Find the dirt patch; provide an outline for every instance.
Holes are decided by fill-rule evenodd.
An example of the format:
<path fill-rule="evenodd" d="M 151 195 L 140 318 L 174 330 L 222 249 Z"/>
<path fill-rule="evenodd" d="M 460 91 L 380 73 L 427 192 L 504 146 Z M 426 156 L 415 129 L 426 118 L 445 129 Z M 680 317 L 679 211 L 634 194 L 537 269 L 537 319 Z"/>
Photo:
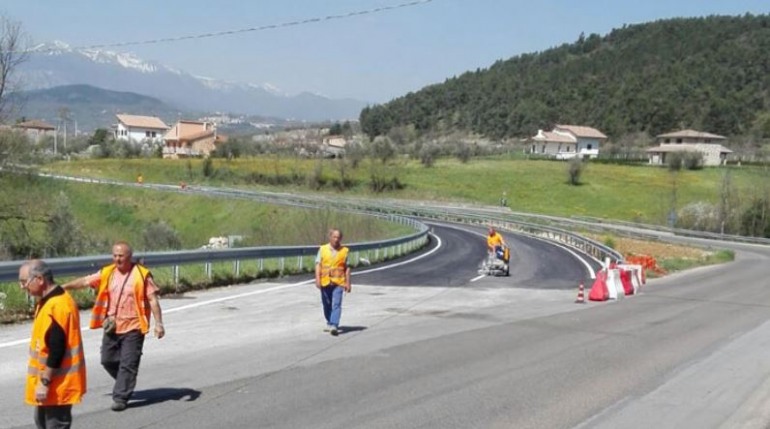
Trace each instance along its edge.
<path fill-rule="evenodd" d="M 655 241 L 649 241 L 620 237 L 594 236 L 589 238 L 591 238 L 602 243 L 607 244 L 625 256 L 634 255 L 645 255 L 654 257 L 658 261 L 669 259 L 689 259 L 698 260 L 709 256 L 712 252 L 703 249 Z"/>

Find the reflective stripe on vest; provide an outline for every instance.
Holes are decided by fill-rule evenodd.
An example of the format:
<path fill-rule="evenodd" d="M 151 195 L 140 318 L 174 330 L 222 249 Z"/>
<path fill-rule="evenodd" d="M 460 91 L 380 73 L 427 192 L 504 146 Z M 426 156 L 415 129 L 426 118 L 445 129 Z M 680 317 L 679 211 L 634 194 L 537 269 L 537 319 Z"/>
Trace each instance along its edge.
<path fill-rule="evenodd" d="M 86 392 L 86 367 L 80 331 L 79 311 L 75 302 L 67 292 L 60 295 L 50 297 L 37 309 L 30 342 L 29 354 L 25 393 L 25 403 L 37 406 L 70 405 L 78 403 Z M 60 368 L 53 368 L 47 396 L 43 402 L 37 402 L 35 395 L 35 389 L 39 381 L 39 375 L 46 367 L 48 358 L 50 353 L 45 341 L 45 336 L 54 323 L 58 324 L 66 335 L 66 349 Z"/>
<path fill-rule="evenodd" d="M 345 276 L 348 248 L 343 246 L 334 254 L 330 244 L 322 245 L 320 251 L 321 255 L 320 262 L 321 269 L 320 280 L 322 286 L 327 286 L 331 284 L 340 285 L 344 285 L 346 280 Z"/>

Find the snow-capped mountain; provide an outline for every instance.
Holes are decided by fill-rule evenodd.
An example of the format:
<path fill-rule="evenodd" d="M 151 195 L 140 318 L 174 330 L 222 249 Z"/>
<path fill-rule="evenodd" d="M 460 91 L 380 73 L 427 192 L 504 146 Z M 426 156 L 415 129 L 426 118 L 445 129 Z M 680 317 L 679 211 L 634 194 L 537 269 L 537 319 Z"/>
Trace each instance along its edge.
<path fill-rule="evenodd" d="M 349 99 L 333 99 L 310 93 L 289 96 L 273 86 L 227 81 L 198 76 L 153 62 L 146 61 L 130 53 L 122 53 L 99 49 L 74 49 L 61 41 L 36 46 L 26 62 L 20 68 L 25 90 L 42 89 L 65 85 L 85 84 L 114 91 L 127 91 L 154 97 L 186 110 L 209 111 L 219 111 L 312 121 L 356 119 L 365 102 Z"/>

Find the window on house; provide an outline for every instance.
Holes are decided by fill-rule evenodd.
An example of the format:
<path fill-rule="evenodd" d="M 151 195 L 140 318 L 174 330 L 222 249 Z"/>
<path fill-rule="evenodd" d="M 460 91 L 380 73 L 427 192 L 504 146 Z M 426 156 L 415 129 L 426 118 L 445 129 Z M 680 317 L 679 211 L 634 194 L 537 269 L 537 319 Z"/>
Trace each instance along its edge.
<path fill-rule="evenodd" d="M 664 138 L 664 143 L 670 143 L 670 139 L 666 138 L 665 140 Z"/>
<path fill-rule="evenodd" d="M 592 144 L 588 144 L 587 147 L 588 150 L 591 150 L 592 148 Z"/>
<path fill-rule="evenodd" d="M 151 132 L 150 131 L 146 131 L 145 133 L 145 137 L 148 138 L 152 137 L 151 136 Z"/>
<path fill-rule="evenodd" d="M 153 138 L 155 138 L 157 135 L 158 134 L 154 131 L 152 131 L 151 136 Z"/>
<path fill-rule="evenodd" d="M 676 141 L 676 143 L 681 143 L 684 141 L 680 138 L 679 137 Z"/>

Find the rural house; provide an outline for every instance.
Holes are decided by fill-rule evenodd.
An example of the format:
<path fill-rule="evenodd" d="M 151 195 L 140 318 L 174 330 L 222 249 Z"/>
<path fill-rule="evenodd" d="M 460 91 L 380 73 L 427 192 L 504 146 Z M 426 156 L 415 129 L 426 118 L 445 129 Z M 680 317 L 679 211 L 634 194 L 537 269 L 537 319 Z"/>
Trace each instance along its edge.
<path fill-rule="evenodd" d="M 164 142 L 163 155 L 164 158 L 199 157 L 204 157 L 208 156 L 216 149 L 216 145 L 224 142 L 228 139 L 223 135 L 217 135 L 216 128 L 214 124 L 210 122 L 194 121 L 188 120 L 179 120 L 163 137 Z"/>
<path fill-rule="evenodd" d="M 158 143 L 162 142 L 162 135 L 170 128 L 161 119 L 151 116 L 146 116 L 122 114 L 117 114 L 118 123 L 114 127 L 115 140 L 120 140 L 134 142 L 147 142 Z"/>
<path fill-rule="evenodd" d="M 55 132 L 55 127 L 41 120 L 29 120 L 14 125 L 13 128 L 22 132 L 31 140 L 38 144 L 45 136 L 53 136 Z"/>
<path fill-rule="evenodd" d="M 587 126 L 569 125 L 556 125 L 552 131 L 548 131 L 538 130 L 538 134 L 530 138 L 531 144 L 531 153 L 549 156 L 559 159 L 570 159 L 575 157 L 588 158 L 596 158 L 599 153 L 599 148 L 602 143 L 607 140 L 607 136 L 598 130 Z"/>
<path fill-rule="evenodd" d="M 689 129 L 658 135 L 656 139 L 658 146 L 647 149 L 649 163 L 655 165 L 661 165 L 666 164 L 667 154 L 675 152 L 700 152 L 703 156 L 703 162 L 704 166 L 716 166 L 724 164 L 728 154 L 733 152 L 721 144 L 726 142 L 726 137 L 710 133 L 697 131 Z"/>
<path fill-rule="evenodd" d="M 347 142 L 344 136 L 336 135 L 329 135 L 322 138 L 321 152 L 324 157 L 337 158 L 344 156 L 346 146 Z"/>

